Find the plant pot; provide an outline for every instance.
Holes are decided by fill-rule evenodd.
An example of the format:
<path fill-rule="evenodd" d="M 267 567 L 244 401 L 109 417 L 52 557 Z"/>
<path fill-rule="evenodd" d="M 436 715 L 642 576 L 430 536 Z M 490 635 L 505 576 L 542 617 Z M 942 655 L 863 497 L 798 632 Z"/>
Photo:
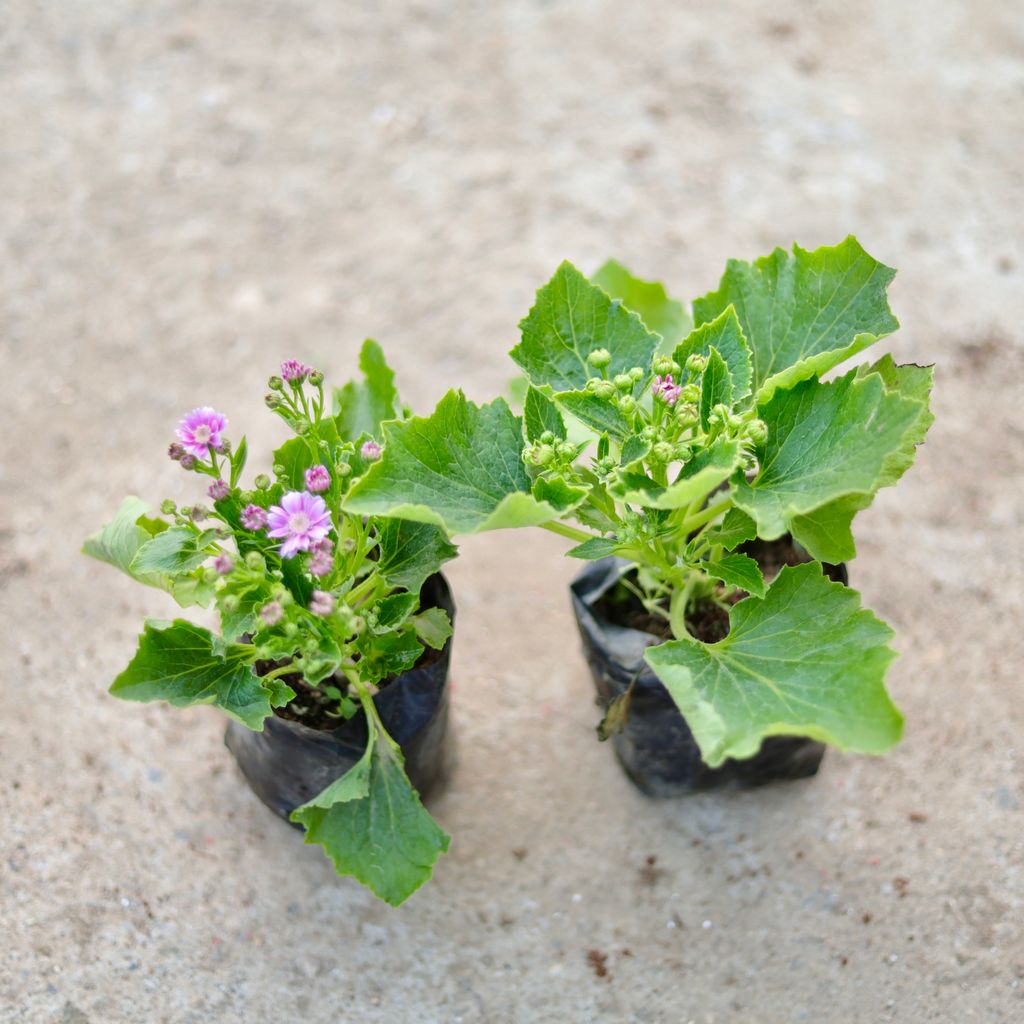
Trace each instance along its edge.
<path fill-rule="evenodd" d="M 294 809 L 307 802 L 351 768 L 363 756 L 368 736 L 365 713 L 360 709 L 352 718 L 327 731 L 274 715 L 266 719 L 263 732 L 253 732 L 234 720 L 228 725 L 224 739 L 252 790 L 272 811 L 287 820 Z M 450 637 L 436 658 L 426 660 L 385 684 L 373 698 L 385 729 L 402 750 L 409 779 L 424 799 L 444 782 L 450 766 L 450 745 L 446 743 L 449 700 L 447 684 L 452 642 Z M 421 591 L 421 608 L 439 607 L 445 610 L 454 624 L 455 607 L 448 583 L 439 572 L 427 580 Z"/>
<path fill-rule="evenodd" d="M 802 737 L 766 737 L 758 754 L 746 760 L 729 760 L 715 769 L 703 763 L 694 736 L 663 684 L 643 660 L 644 650 L 663 641 L 650 633 L 616 623 L 605 615 L 598 602 L 615 586 L 624 563 L 621 559 L 607 558 L 588 564 L 571 583 L 571 596 L 584 650 L 598 694 L 598 702 L 605 707 L 625 692 L 636 678 L 625 727 L 610 738 L 625 773 L 643 793 L 656 797 L 668 797 L 723 787 L 752 787 L 771 782 L 813 776 L 818 771 L 825 749 L 824 744 Z M 743 549 L 762 564 L 781 554 L 783 545 L 803 555 L 788 536 L 774 542 L 755 542 Z M 849 583 L 845 565 L 823 565 L 824 571 L 833 581 Z"/>

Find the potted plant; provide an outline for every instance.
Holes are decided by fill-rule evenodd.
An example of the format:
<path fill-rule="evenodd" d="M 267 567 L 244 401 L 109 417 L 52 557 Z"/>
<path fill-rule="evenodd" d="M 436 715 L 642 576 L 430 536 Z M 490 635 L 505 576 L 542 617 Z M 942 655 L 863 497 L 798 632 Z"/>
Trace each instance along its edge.
<path fill-rule="evenodd" d="M 885 296 L 893 271 L 871 258 L 852 236 L 835 247 L 775 252 L 752 263 L 730 261 L 718 289 L 685 306 L 611 262 L 590 280 L 566 262 L 539 292 L 511 355 L 527 378 L 521 419 L 501 399 L 480 408 L 453 391 L 431 417 L 386 425 L 384 457 L 349 490 L 347 508 L 367 514 L 392 514 L 444 525 L 450 532 L 536 524 L 575 541 L 568 555 L 590 562 L 571 587 L 576 615 L 605 715 L 598 734 L 612 736 L 625 770 L 644 791 L 662 796 L 729 782 L 749 784 L 816 772 L 826 741 L 846 750 L 880 753 L 899 741 L 903 721 L 884 688 L 892 634 L 846 585 L 844 562 L 855 555 L 851 520 L 909 467 L 930 423 L 931 368 L 896 364 L 889 355 L 824 381 L 823 376 L 898 327 Z M 461 486 L 469 466 L 474 490 Z"/>
<path fill-rule="evenodd" d="M 364 378 L 334 391 L 333 414 L 327 406 L 322 373 L 289 359 L 270 380 L 266 403 L 295 434 L 273 453 L 273 475 L 259 474 L 250 489 L 242 486 L 247 440 L 229 444 L 226 417 L 206 406 L 184 416 L 168 453 L 182 468 L 207 480 L 210 503 L 180 508 L 165 500 L 157 516 L 139 497 L 126 498 L 111 523 L 85 542 L 84 553 L 119 567 L 139 582 L 166 590 L 182 608 L 213 605 L 219 616 L 219 634 L 184 619 L 146 622 L 133 659 L 114 681 L 110 692 L 124 700 L 165 700 L 176 706 L 215 704 L 230 716 L 226 739 L 252 789 L 272 810 L 306 830 L 306 842 L 320 843 L 340 874 L 351 874 L 393 906 L 402 902 L 427 879 L 450 840 L 421 805 L 419 794 L 441 779 L 446 761 L 447 683 L 454 605 L 439 567 L 457 551 L 437 526 L 345 512 L 343 496 L 381 458 L 381 423 L 408 416 L 378 344 L 367 340 L 359 358 Z"/>

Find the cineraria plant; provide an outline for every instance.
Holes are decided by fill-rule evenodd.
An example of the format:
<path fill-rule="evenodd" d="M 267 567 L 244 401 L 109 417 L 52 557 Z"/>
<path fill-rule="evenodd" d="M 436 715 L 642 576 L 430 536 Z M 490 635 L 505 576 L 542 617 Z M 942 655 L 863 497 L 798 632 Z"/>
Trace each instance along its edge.
<path fill-rule="evenodd" d="M 367 340 L 359 360 L 365 379 L 334 391 L 334 414 L 326 407 L 322 374 L 290 359 L 270 381 L 266 402 L 296 434 L 273 453 L 272 474 L 258 474 L 251 489 L 241 484 L 247 453 L 246 438 L 230 446 L 225 416 L 209 407 L 197 408 L 182 419 L 168 454 L 184 469 L 207 481 L 208 503 L 181 507 L 164 500 L 157 516 L 139 497 L 126 498 L 112 522 L 85 542 L 84 552 L 123 570 L 139 582 L 166 590 L 181 607 L 214 605 L 220 619 L 219 634 L 184 619 L 146 622 L 135 656 L 113 683 L 111 693 L 126 700 L 165 700 L 174 705 L 215 704 L 251 730 L 260 731 L 277 708 L 300 720 L 311 704 L 340 722 L 362 711 L 367 719 L 368 741 L 364 756 L 350 771 L 291 815 L 306 828 L 306 841 L 322 844 L 340 874 L 352 874 L 388 902 L 400 903 L 426 879 L 450 840 L 423 808 L 404 771 L 402 753 L 383 727 L 372 696 L 393 677 L 417 664 L 426 647 L 442 649 L 452 630 L 442 608 L 419 608 L 420 587 L 457 551 L 438 527 L 344 511 L 345 494 L 381 456 L 381 421 L 406 417 L 379 345 Z"/>
<path fill-rule="evenodd" d="M 898 328 L 885 296 L 893 271 L 871 258 L 851 236 L 834 248 L 778 250 L 752 263 L 730 260 L 718 289 L 692 302 L 692 314 L 656 284 L 638 280 L 617 262 L 604 265 L 592 282 L 567 262 L 539 292 L 511 355 L 527 378 L 523 415 L 517 418 L 502 398 L 480 407 L 453 390 L 429 417 L 385 425 L 384 456 L 349 490 L 345 507 L 366 514 L 392 514 L 462 532 L 536 524 L 576 541 L 569 555 L 583 559 L 619 556 L 623 583 L 631 587 L 650 615 L 663 618 L 670 639 L 647 648 L 645 658 L 685 716 L 709 766 L 753 755 L 771 734 L 804 735 L 850 750 L 881 753 L 900 739 L 903 720 L 884 689 L 892 631 L 861 605 L 858 593 L 825 577 L 821 564 L 853 557 L 852 519 L 907 470 L 930 424 L 931 368 L 896 364 L 889 355 L 825 381 L 823 375 Z M 784 568 L 767 582 L 758 561 L 740 549 L 756 538 L 773 541 L 789 533 L 814 561 Z M 693 611 L 709 601 L 728 613 L 728 633 L 718 643 L 701 642 L 687 627 Z"/>

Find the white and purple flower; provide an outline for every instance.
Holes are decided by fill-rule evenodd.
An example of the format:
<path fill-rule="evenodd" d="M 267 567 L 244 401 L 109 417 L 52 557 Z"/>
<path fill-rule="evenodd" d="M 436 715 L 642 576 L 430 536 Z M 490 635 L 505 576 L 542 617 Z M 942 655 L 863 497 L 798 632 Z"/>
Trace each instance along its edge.
<path fill-rule="evenodd" d="M 226 498 L 230 495 L 230 487 L 223 479 L 218 479 L 208 487 L 208 495 L 215 500 L 222 500 Z"/>
<path fill-rule="evenodd" d="M 288 359 L 281 363 L 281 376 L 283 380 L 292 383 L 300 383 L 306 379 L 312 371 L 312 368 L 294 359 Z"/>
<path fill-rule="evenodd" d="M 223 443 L 221 432 L 226 429 L 228 422 L 227 417 L 210 407 L 198 407 L 185 416 L 180 422 L 176 432 L 186 452 L 197 458 L 206 458 L 210 447 L 219 451 Z"/>
<path fill-rule="evenodd" d="M 666 404 L 670 406 L 674 405 L 680 396 L 682 390 L 682 386 L 673 382 L 673 378 L 672 374 L 668 374 L 663 377 L 658 375 L 652 385 L 652 391 L 656 397 L 660 397 Z"/>
<path fill-rule="evenodd" d="M 329 616 L 334 609 L 335 603 L 335 598 L 329 593 L 318 589 L 314 589 L 311 595 L 309 609 L 313 614 L 324 617 Z"/>
<path fill-rule="evenodd" d="M 315 494 L 324 492 L 329 489 L 331 481 L 330 474 L 326 467 L 321 464 L 316 464 L 305 471 L 305 481 L 307 490 Z"/>
<path fill-rule="evenodd" d="M 330 513 L 323 499 L 304 491 L 291 491 L 282 496 L 280 505 L 272 506 L 268 511 L 269 537 L 283 540 L 280 549 L 280 555 L 285 558 L 293 556 L 297 551 L 307 551 L 327 537 L 332 525 Z"/>
<path fill-rule="evenodd" d="M 363 459 L 369 462 L 374 462 L 380 459 L 382 452 L 382 446 L 372 439 L 363 443 L 360 449 L 360 454 Z"/>
<path fill-rule="evenodd" d="M 249 504 L 240 512 L 240 520 L 244 528 L 251 531 L 258 531 L 264 529 L 268 523 L 268 518 L 266 510 L 254 504 Z"/>

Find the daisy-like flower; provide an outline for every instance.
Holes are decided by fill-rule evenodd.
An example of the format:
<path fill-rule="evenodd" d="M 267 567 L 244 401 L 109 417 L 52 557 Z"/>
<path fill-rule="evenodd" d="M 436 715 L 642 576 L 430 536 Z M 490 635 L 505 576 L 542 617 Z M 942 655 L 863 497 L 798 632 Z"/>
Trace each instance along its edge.
<path fill-rule="evenodd" d="M 176 432 L 186 452 L 200 459 L 206 457 L 210 446 L 219 451 L 223 443 L 221 433 L 228 426 L 228 420 L 224 415 L 207 406 L 196 408 L 181 420 Z"/>
<path fill-rule="evenodd" d="M 382 447 L 375 441 L 371 439 L 364 442 L 360 449 L 360 455 L 367 461 L 371 462 L 376 461 L 381 457 L 382 451 Z"/>
<path fill-rule="evenodd" d="M 290 359 L 284 361 L 281 365 L 281 377 L 286 381 L 290 383 L 300 383 L 307 378 L 312 371 L 312 369 L 299 361 L 294 359 Z"/>
<path fill-rule="evenodd" d="M 282 496 L 280 505 L 272 506 L 268 511 L 269 538 L 283 539 L 280 549 L 280 555 L 285 558 L 293 556 L 297 551 L 307 551 L 326 537 L 332 525 L 330 514 L 323 499 L 304 491 L 291 491 Z"/>
<path fill-rule="evenodd" d="M 330 475 L 326 467 L 321 464 L 316 464 L 305 471 L 305 481 L 307 489 L 313 493 L 321 493 L 329 489 L 330 485 Z"/>
<path fill-rule="evenodd" d="M 208 491 L 209 496 L 215 500 L 221 500 L 227 498 L 230 494 L 230 488 L 224 480 L 219 479 L 209 486 Z"/>
<path fill-rule="evenodd" d="M 654 395 L 661 398 L 667 405 L 672 406 L 678 399 L 682 391 L 682 386 L 674 383 L 672 374 L 668 374 L 663 377 L 658 375 L 652 385 L 652 391 Z"/>
<path fill-rule="evenodd" d="M 267 526 L 268 519 L 266 510 L 254 504 L 249 504 L 244 508 L 240 514 L 240 519 L 244 528 L 253 531 L 261 530 Z"/>

